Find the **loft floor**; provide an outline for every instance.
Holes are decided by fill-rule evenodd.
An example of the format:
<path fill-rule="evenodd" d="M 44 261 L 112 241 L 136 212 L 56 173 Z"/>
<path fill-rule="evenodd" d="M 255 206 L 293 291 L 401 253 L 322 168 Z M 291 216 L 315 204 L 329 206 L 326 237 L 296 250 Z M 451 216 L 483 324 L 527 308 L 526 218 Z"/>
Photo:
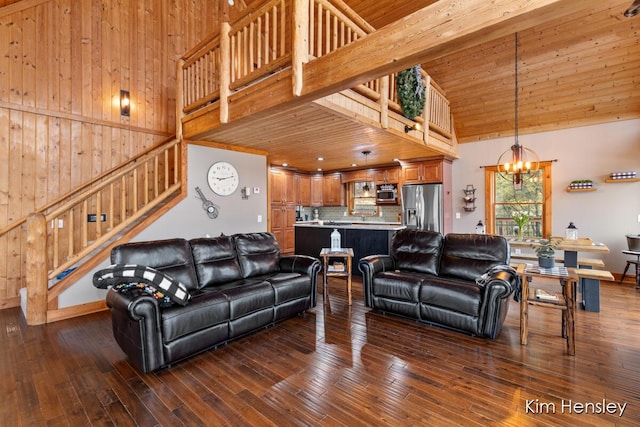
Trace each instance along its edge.
<path fill-rule="evenodd" d="M 601 313 L 577 312 L 576 357 L 567 356 L 560 332 L 560 312 L 530 308 L 529 346 L 519 345 L 518 305 L 512 300 L 505 327 L 498 339 L 492 341 L 369 311 L 363 305 L 360 281 L 355 278 L 353 306 L 347 307 L 344 280 L 330 280 L 330 306 L 323 305 L 319 294 L 319 305 L 306 314 L 187 360 L 169 369 L 145 376 L 137 372 L 129 364 L 112 337 L 109 313 L 105 312 L 28 328 L 18 308 L 0 311 L 2 342 L 0 349 L 0 425 L 265 425 L 284 426 L 307 425 L 604 425 L 638 425 L 640 421 L 640 313 L 640 293 L 630 284 L 601 283 Z M 604 400 L 627 405 L 623 416 L 562 413 L 561 402 L 600 403 Z M 527 413 L 527 400 L 539 404 L 537 413 Z M 546 409 L 555 404 L 555 414 Z"/>

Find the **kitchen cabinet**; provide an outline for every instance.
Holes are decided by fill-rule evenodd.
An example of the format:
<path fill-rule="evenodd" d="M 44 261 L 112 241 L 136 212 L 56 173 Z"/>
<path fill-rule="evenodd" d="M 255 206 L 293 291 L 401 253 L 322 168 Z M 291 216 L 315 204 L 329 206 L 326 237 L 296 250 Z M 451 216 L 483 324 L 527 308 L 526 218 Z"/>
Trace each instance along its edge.
<path fill-rule="evenodd" d="M 405 164 L 402 168 L 403 182 L 407 184 L 424 183 L 439 183 L 443 182 L 443 160 L 429 160 L 425 161 Z"/>
<path fill-rule="evenodd" d="M 363 170 L 359 170 L 343 172 L 341 174 L 341 179 L 342 183 L 358 182 L 367 181 L 374 181 L 375 170 L 371 169 L 365 169 Z"/>
<path fill-rule="evenodd" d="M 270 184 L 271 189 L 270 194 L 270 199 L 271 203 L 284 204 L 290 203 L 295 204 L 297 200 L 295 181 L 295 174 L 290 171 L 275 169 L 270 169 Z"/>
<path fill-rule="evenodd" d="M 295 253 L 301 255 L 309 255 L 317 258 L 320 252 L 323 247 L 330 247 L 330 236 L 333 229 L 337 229 L 341 233 L 342 246 L 352 248 L 354 252 L 353 263 L 353 275 L 359 275 L 361 274 L 357 266 L 360 259 L 365 256 L 379 254 L 388 254 L 390 241 L 391 237 L 395 231 L 393 230 L 385 230 L 361 228 L 354 228 L 335 226 L 298 225 L 296 228 L 295 247 Z"/>
<path fill-rule="evenodd" d="M 400 176 L 400 170 L 399 166 L 394 168 L 376 169 L 375 171 L 374 180 L 376 184 L 393 183 L 398 183 Z"/>
<path fill-rule="evenodd" d="M 270 232 L 274 234 L 280 246 L 281 253 L 286 254 L 293 254 L 295 247 L 295 230 L 296 216 L 295 205 L 291 204 L 285 205 L 274 205 L 271 206 L 270 215 Z"/>
<path fill-rule="evenodd" d="M 296 204 L 302 206 L 311 206 L 311 179 L 309 175 L 303 174 L 295 174 L 294 178 L 296 195 Z"/>
<path fill-rule="evenodd" d="M 280 246 L 282 254 L 293 254 L 295 247 L 295 225 L 296 213 L 295 209 L 298 198 L 298 186 L 299 182 L 296 174 L 290 171 L 275 169 L 270 169 L 270 208 L 269 231 L 274 234 Z"/>
<path fill-rule="evenodd" d="M 323 175 L 323 206 L 344 206 L 344 188 L 341 179 L 341 173 L 333 173 L 331 174 Z"/>
<path fill-rule="evenodd" d="M 310 176 L 310 185 L 311 195 L 310 206 L 315 207 L 323 206 L 323 188 L 324 180 L 322 175 L 316 175 L 318 174 Z"/>

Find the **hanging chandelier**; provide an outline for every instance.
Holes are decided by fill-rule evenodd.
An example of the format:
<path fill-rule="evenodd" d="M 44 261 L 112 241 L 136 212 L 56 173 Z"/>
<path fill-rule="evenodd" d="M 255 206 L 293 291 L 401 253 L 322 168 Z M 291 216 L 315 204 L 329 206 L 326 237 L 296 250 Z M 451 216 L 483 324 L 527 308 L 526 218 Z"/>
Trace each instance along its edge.
<path fill-rule="evenodd" d="M 533 150 L 526 148 L 519 143 L 519 135 L 518 124 L 519 120 L 518 107 L 519 102 L 518 71 L 518 35 L 516 32 L 515 37 L 515 133 L 515 139 L 514 143 L 509 149 L 502 153 L 498 160 L 498 171 L 501 176 L 506 179 L 512 180 L 515 189 L 521 189 L 524 177 L 527 176 L 536 176 L 539 168 L 539 159 L 537 155 Z"/>

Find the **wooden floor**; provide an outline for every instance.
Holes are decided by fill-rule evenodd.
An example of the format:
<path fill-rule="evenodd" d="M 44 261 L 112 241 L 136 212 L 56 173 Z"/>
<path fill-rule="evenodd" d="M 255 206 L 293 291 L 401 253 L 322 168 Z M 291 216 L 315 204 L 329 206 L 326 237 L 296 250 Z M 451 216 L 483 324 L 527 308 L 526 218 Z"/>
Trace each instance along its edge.
<path fill-rule="evenodd" d="M 132 368 L 112 338 L 108 312 L 36 327 L 27 327 L 19 309 L 0 310 L 0 426 L 161 425 L 165 426 L 260 425 L 286 426 L 463 425 L 593 425 L 640 425 L 640 292 L 631 285 L 601 284 L 601 313 L 578 312 L 576 357 L 566 356 L 564 342 L 560 337 L 560 312 L 531 307 L 529 346 L 520 346 L 518 305 L 512 301 L 506 325 L 498 339 L 493 341 L 372 312 L 363 307 L 360 281 L 355 283 L 353 307 L 345 305 L 344 280 L 330 281 L 330 306 L 321 304 L 306 314 L 153 374 L 143 375 Z M 604 401 L 612 411 L 616 404 L 627 405 L 623 414 L 596 414 Z M 576 404 L 587 405 L 588 413 L 578 413 Z"/>

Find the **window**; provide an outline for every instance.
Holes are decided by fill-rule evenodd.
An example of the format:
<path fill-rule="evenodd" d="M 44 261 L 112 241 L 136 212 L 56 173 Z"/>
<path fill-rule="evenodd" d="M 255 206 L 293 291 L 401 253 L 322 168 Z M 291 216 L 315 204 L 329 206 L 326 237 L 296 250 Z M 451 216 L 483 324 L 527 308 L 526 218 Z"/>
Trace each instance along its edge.
<path fill-rule="evenodd" d="M 374 216 L 378 215 L 378 209 L 376 202 L 375 183 L 371 181 L 356 182 L 350 183 L 348 188 L 349 194 L 349 209 L 352 215 L 359 216 Z"/>
<path fill-rule="evenodd" d="M 523 234 L 524 238 L 534 238 L 549 237 L 551 233 L 551 162 L 540 162 L 540 167 L 535 177 L 526 176 L 523 181 L 521 189 L 516 190 L 512 181 L 504 178 L 497 173 L 497 166 L 485 167 L 485 197 L 486 203 L 485 210 L 487 217 L 487 232 L 508 237 L 515 237 L 517 233 L 517 225 L 511 216 L 516 212 L 525 212 L 533 219 L 524 228 Z"/>

